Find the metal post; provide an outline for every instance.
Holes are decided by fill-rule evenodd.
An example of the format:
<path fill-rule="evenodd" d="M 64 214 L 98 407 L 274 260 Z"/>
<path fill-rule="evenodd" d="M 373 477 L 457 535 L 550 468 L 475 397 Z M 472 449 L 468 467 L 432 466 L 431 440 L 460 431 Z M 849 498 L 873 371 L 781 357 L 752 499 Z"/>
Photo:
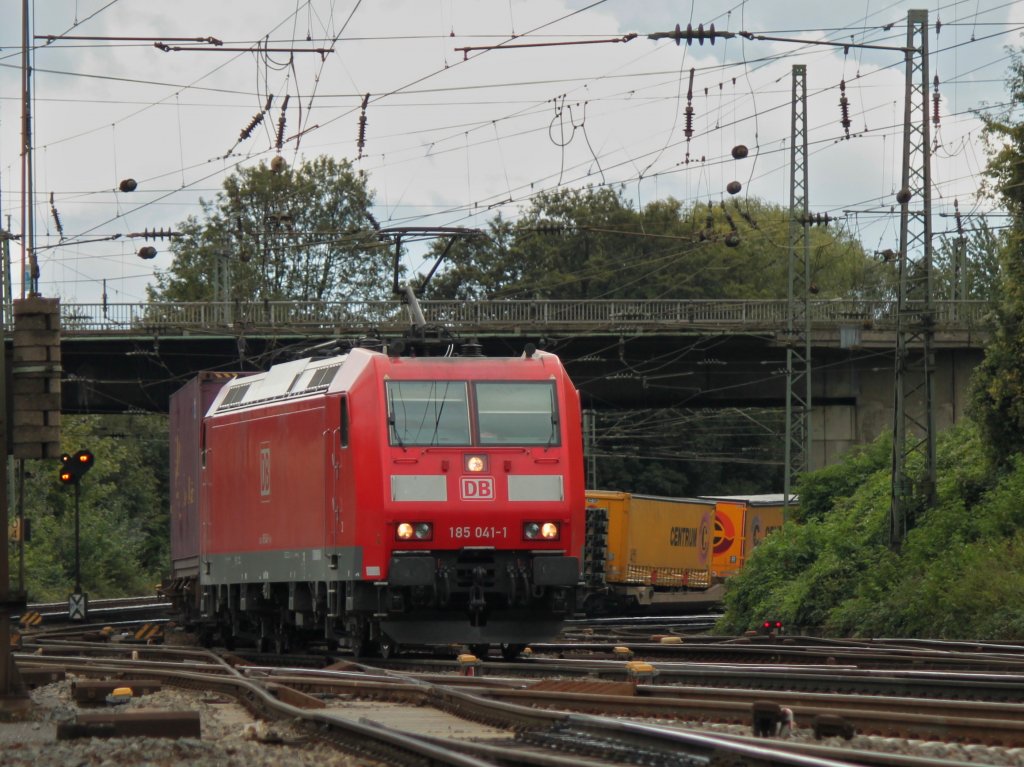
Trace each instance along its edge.
<path fill-rule="evenodd" d="M 933 392 L 933 367 L 934 306 L 932 302 L 932 249 L 928 56 L 928 15 L 926 10 L 912 10 L 908 12 L 902 183 L 896 199 L 900 204 L 899 294 L 897 310 L 897 345 L 896 349 L 890 526 L 890 545 L 895 548 L 900 546 L 913 522 L 914 508 L 931 506 L 935 500 L 936 467 Z M 908 458 L 914 454 L 924 456 L 923 475 L 916 489 L 908 473 Z"/>
<path fill-rule="evenodd" d="M 74 486 L 75 490 L 74 540 L 75 556 L 75 587 L 74 591 L 77 595 L 82 593 L 81 587 L 80 570 L 80 485 L 77 481 Z"/>
<path fill-rule="evenodd" d="M 811 332 L 809 307 L 810 287 L 810 263 L 808 177 L 806 90 L 806 65 L 794 65 L 792 72 L 789 257 L 787 319 L 787 373 L 784 502 L 787 512 L 797 477 L 810 466 L 812 434 L 811 421 L 812 398 L 811 375 Z"/>
<path fill-rule="evenodd" d="M 74 547 L 75 551 L 75 586 L 74 591 L 68 598 L 68 618 L 73 621 L 86 621 L 88 614 L 88 595 L 82 592 L 80 572 L 80 478 L 75 481 Z"/>
<path fill-rule="evenodd" d="M 17 589 L 20 593 L 25 591 L 25 554 L 24 550 L 27 534 L 27 528 L 24 508 L 25 490 L 25 459 L 17 459 L 17 517 L 21 533 L 18 545 L 18 584 Z"/>
<path fill-rule="evenodd" d="M 22 253 L 21 266 L 22 276 L 21 297 L 25 298 L 27 285 L 29 295 L 37 295 L 39 270 L 34 247 L 34 176 L 32 146 L 31 90 L 30 39 L 30 17 L 29 0 L 23 0 L 22 5 L 22 152 L 21 162 L 22 200 L 21 210 L 22 232 Z"/>
<path fill-rule="evenodd" d="M 3 262 L 0 266 L 0 358 L 0 714 L 21 712 L 28 708 L 30 701 L 19 676 L 11 650 L 11 613 L 23 611 L 25 603 L 24 592 L 19 589 L 13 592 L 10 587 L 9 542 L 8 530 L 9 514 L 9 468 L 10 457 L 8 433 L 6 339 L 7 322 L 12 315 L 8 307 L 7 294 L 11 287 L 6 267 L 9 257 L 9 232 L 1 230 Z"/>

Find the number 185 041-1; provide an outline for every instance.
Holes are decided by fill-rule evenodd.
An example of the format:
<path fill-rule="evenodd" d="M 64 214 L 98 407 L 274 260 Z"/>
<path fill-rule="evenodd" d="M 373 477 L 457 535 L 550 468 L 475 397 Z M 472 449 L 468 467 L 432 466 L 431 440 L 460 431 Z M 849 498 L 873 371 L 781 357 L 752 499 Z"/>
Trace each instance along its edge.
<path fill-rule="evenodd" d="M 506 539 L 508 535 L 507 527 L 489 526 L 474 526 L 465 525 L 461 526 L 450 526 L 449 531 L 450 537 L 454 539 Z"/>

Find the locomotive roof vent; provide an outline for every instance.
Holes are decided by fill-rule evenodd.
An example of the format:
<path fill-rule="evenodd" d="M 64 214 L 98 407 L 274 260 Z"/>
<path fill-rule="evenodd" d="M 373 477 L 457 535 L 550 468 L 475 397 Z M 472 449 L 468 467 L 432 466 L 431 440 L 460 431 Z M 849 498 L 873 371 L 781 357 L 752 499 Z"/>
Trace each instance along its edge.
<path fill-rule="evenodd" d="M 461 344 L 462 357 L 483 357 L 482 349 L 482 345 L 476 341 L 472 341 Z"/>
<path fill-rule="evenodd" d="M 315 371 L 306 385 L 306 390 L 321 388 L 327 388 L 342 365 L 340 363 L 320 368 Z"/>
<path fill-rule="evenodd" d="M 383 341 L 378 338 L 370 336 L 360 338 L 358 347 L 375 351 L 383 351 Z"/>
<path fill-rule="evenodd" d="M 244 385 L 230 388 L 221 404 L 221 407 L 229 406 L 240 402 L 248 390 L 249 388 L 249 383 Z"/>

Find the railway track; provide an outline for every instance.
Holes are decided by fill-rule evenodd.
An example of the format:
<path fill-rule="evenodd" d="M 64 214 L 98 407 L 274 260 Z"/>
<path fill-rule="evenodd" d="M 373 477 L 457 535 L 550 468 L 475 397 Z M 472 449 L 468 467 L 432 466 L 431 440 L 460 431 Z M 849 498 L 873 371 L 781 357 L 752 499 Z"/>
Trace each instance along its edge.
<path fill-rule="evenodd" d="M 1011 672 L 1024 671 L 1024 652 L 971 651 L 966 649 L 956 652 L 950 651 L 880 645 L 821 646 L 813 642 L 807 644 L 803 638 L 774 639 L 767 637 L 758 637 L 716 641 L 708 641 L 704 638 L 674 634 L 657 634 L 644 636 L 617 636 L 600 642 L 585 636 L 570 642 L 531 644 L 532 653 L 548 656 L 583 658 L 590 656 L 610 656 L 616 652 L 616 648 L 625 644 L 634 655 L 646 658 L 698 663 L 747 664 L 825 665 L 899 671 L 908 669 L 940 671 L 987 672 Z"/>
<path fill-rule="evenodd" d="M 118 623 L 142 621 L 166 621 L 170 615 L 172 605 L 167 599 L 155 596 L 133 597 L 95 600 L 90 602 L 87 614 L 89 624 L 108 625 L 112 623 Z M 80 626 L 81 622 L 70 621 L 67 601 L 56 603 L 38 603 L 28 605 L 24 613 L 12 616 L 12 625 L 20 625 L 24 619 L 31 619 L 30 627 L 37 627 L 41 630 L 54 626 Z"/>
<path fill-rule="evenodd" d="M 38 684 L 52 683 L 65 673 L 87 688 L 86 680 L 148 680 L 186 690 L 238 700 L 262 720 L 300 722 L 307 737 L 338 744 L 341 749 L 384 763 L 551 765 L 586 764 L 852 764 L 953 765 L 930 754 L 924 746 L 903 749 L 925 753 L 881 754 L 864 743 L 929 741 L 941 748 L 986 748 L 981 763 L 1012 764 L 1004 750 L 1024 747 L 1024 707 L 1017 702 L 1024 696 L 1024 675 L 1010 669 L 1021 647 L 980 645 L 945 647 L 874 643 L 867 653 L 856 643 L 792 642 L 785 647 L 806 652 L 823 645 L 864 665 L 743 663 L 729 665 L 657 658 L 637 664 L 650 643 L 632 643 L 633 665 L 618 657 L 596 658 L 593 646 L 557 652 L 590 656 L 557 658 L 540 652 L 511 664 L 487 660 L 468 667 L 467 663 L 423 655 L 364 664 L 324 654 L 279 657 L 220 654 L 197 648 L 70 641 L 61 627 L 27 637 L 16 660 L 24 676 Z M 792 710 L 801 736 L 783 740 L 749 737 L 755 709 Z M 1003 664 L 999 674 L 914 668 L 914 658 L 961 652 L 965 658 L 953 667 L 967 668 L 980 657 Z M 858 743 L 832 738 L 827 746 L 813 740 L 848 728 Z M 907 662 L 903 670 L 869 668 L 872 663 L 890 664 L 900 657 Z M 469 738 L 439 737 L 438 732 L 469 727 Z M 420 732 L 408 722 L 427 719 Z M 708 646 L 731 644 L 717 639 L 703 642 Z"/>
<path fill-rule="evenodd" d="M 680 765 L 757 756 L 757 763 L 795 765 L 803 762 L 764 744 L 752 745 L 706 735 L 699 736 L 658 728 L 535 708 L 491 699 L 477 691 L 410 678 L 398 679 L 370 670 L 291 670 L 288 676 L 260 667 L 236 667 L 207 651 L 164 648 L 119 648 L 131 653 L 119 656 L 108 647 L 102 657 L 85 657 L 96 649 L 88 644 L 55 641 L 42 645 L 43 655 L 17 656 L 19 666 L 49 668 L 88 677 L 112 677 L 130 687 L 130 675 L 141 675 L 167 684 L 232 696 L 262 718 L 300 721 L 319 738 L 340 744 L 344 749 L 393 764 L 405 765 L 416 759 L 443 765 L 493 764 L 431 739 L 411 737 L 403 732 L 332 714 L 323 699 L 355 695 L 432 708 L 521 734 L 507 744 L 500 763 L 512 765 L 554 764 L 548 755 L 538 754 L 537 747 L 553 742 L 578 744 L 573 749 L 575 764 L 584 739 L 592 752 L 619 756 L 601 763 L 636 764 L 635 755 L 644 754 L 645 763 Z M 50 654 L 58 650 L 69 654 Z"/>

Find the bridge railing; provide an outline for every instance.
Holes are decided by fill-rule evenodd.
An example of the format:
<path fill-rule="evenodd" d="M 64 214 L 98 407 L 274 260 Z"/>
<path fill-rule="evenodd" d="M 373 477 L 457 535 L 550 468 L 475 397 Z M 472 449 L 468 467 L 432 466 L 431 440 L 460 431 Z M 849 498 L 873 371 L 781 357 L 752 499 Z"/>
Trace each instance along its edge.
<path fill-rule="evenodd" d="M 777 330 L 786 328 L 788 307 L 786 300 L 660 300 L 424 301 L 420 303 L 427 322 L 459 330 L 563 327 L 593 330 L 700 327 L 726 327 L 732 330 Z M 246 329 L 274 332 L 301 331 L 357 332 L 377 328 L 391 331 L 409 326 L 406 306 L 398 300 L 333 302 L 303 301 L 160 303 L 62 303 L 62 326 L 65 331 L 79 333 L 120 331 L 153 332 L 220 331 Z M 895 300 L 825 299 L 809 302 L 810 322 L 819 328 L 855 325 L 892 329 L 896 326 L 897 308 Z M 981 326 L 992 305 L 985 301 L 933 301 L 935 327 L 939 329 L 967 329 Z"/>

